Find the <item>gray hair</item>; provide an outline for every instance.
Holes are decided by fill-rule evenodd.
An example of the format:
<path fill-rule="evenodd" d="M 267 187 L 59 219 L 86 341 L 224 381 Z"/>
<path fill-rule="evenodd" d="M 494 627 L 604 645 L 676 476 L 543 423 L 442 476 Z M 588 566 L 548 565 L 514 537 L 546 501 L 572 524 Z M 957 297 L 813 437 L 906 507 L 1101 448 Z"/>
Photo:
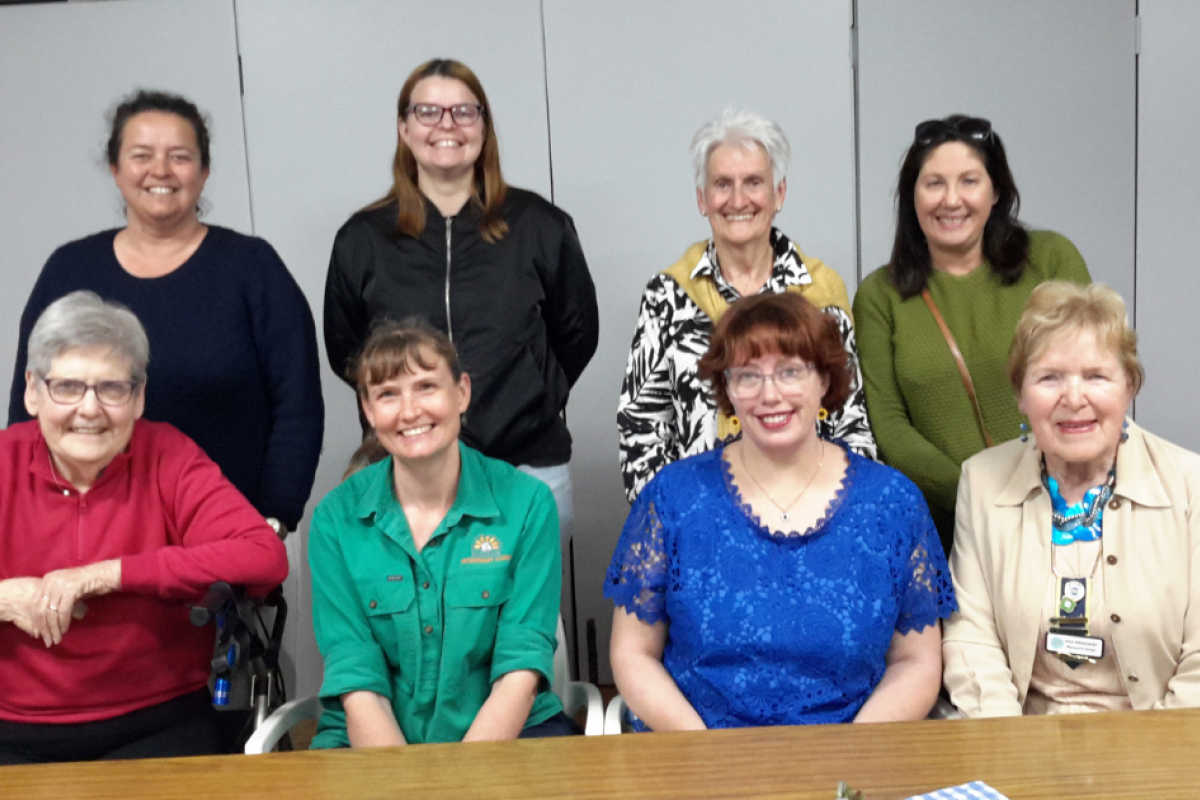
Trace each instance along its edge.
<path fill-rule="evenodd" d="M 149 354 L 149 343 L 143 327 L 133 312 L 119 303 L 103 300 L 95 292 L 80 290 L 71 293 L 51 303 L 39 317 L 29 337 L 27 352 L 27 369 L 37 375 L 44 377 L 48 374 L 54 358 L 72 349 L 99 347 L 110 347 L 114 354 L 128 359 L 131 367 L 131 378 L 140 384 L 145 383 Z"/>
<path fill-rule="evenodd" d="M 763 148 L 771 164 L 774 185 L 778 187 L 785 177 L 790 155 L 790 145 L 780 125 L 758 114 L 729 107 L 717 118 L 707 123 L 695 134 L 691 146 L 691 151 L 697 188 L 703 190 L 706 182 L 708 161 L 714 149 L 721 144 L 757 145 Z"/>

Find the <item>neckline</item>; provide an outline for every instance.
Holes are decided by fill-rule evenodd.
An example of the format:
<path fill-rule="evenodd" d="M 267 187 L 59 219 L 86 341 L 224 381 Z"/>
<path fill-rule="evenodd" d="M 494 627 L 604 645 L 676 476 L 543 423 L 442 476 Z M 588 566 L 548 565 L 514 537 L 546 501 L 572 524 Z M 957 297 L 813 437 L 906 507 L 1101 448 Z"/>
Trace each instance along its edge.
<path fill-rule="evenodd" d="M 205 234 L 193 252 L 181 263 L 174 269 L 161 275 L 146 277 L 136 275 L 128 270 L 121 262 L 115 250 L 117 236 L 123 229 L 116 229 L 112 231 L 112 236 L 108 246 L 108 250 L 117 269 L 127 280 L 142 284 L 149 284 L 154 282 L 165 281 L 185 272 L 201 253 L 207 249 L 214 236 L 218 226 L 205 223 Z"/>
<path fill-rule="evenodd" d="M 804 531 L 776 532 L 765 525 L 749 505 L 743 499 L 739 489 L 733 480 L 731 466 L 725 456 L 725 449 L 728 443 L 716 449 L 716 455 L 728 498 L 747 520 L 758 535 L 770 541 L 778 543 L 802 543 L 818 539 L 828 530 L 830 522 L 840 510 L 857 474 L 855 456 L 838 441 L 828 442 L 841 449 L 846 456 L 847 464 L 834 496 L 825 509 L 825 514 Z"/>

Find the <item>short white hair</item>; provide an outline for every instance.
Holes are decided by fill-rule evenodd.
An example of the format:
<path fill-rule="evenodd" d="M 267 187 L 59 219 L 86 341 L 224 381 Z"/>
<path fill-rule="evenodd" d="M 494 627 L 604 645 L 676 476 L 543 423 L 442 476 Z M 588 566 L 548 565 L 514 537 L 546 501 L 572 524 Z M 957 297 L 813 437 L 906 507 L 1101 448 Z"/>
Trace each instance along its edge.
<path fill-rule="evenodd" d="M 774 186 L 778 186 L 785 178 L 790 155 L 790 145 L 780 125 L 756 113 L 729 107 L 720 116 L 701 127 L 692 140 L 691 149 L 697 188 L 703 189 L 706 183 L 708 161 L 714 149 L 721 144 L 756 145 L 764 150 L 771 164 Z"/>
<path fill-rule="evenodd" d="M 135 315 L 127 307 L 112 301 L 105 301 L 92 291 L 78 290 L 51 303 L 40 315 L 29 336 L 27 352 L 27 368 L 34 374 L 44 378 L 48 375 L 54 358 L 69 350 L 94 347 L 108 347 L 117 355 L 130 361 L 131 378 L 139 384 L 145 383 L 149 354 L 149 343 L 143 327 Z"/>

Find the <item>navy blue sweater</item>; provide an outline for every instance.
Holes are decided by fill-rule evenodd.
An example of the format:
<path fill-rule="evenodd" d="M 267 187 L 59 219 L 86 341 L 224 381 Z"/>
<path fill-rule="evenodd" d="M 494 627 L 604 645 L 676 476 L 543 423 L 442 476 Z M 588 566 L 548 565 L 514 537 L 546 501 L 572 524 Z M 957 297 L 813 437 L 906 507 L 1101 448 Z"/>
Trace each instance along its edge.
<path fill-rule="evenodd" d="M 29 419 L 23 402 L 28 337 L 39 316 L 53 300 L 83 288 L 130 307 L 145 327 L 151 347 L 144 418 L 171 423 L 197 442 L 263 516 L 275 516 L 292 529 L 298 524 L 312 486 L 323 437 L 324 412 L 319 373 L 319 356 L 312 313 L 302 292 L 272 247 L 265 241 L 211 225 L 199 248 L 182 266 L 167 275 L 150 279 L 135 278 L 121 267 L 112 248 L 117 230 L 102 232 L 60 247 L 45 264 L 23 313 L 9 408 L 9 424 Z"/>

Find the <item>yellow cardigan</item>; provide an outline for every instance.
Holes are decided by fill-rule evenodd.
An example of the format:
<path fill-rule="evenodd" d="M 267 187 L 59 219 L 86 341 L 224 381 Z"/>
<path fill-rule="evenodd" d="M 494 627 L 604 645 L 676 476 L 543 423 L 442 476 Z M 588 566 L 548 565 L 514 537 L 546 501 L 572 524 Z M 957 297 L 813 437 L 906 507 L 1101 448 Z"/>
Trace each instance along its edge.
<path fill-rule="evenodd" d="M 967 716 L 1021 715 L 1029 685 L 1038 639 L 1042 601 L 1053 578 L 1050 566 L 1051 503 L 1040 479 L 1041 452 L 1035 442 L 1012 441 L 976 455 L 964 464 L 957 500 L 955 544 L 950 563 L 959 609 L 946 623 L 943 637 L 944 681 L 954 704 Z M 1106 611 L 1111 615 L 1109 629 L 1122 681 L 1135 710 L 1200 706 L 1200 456 L 1129 424 L 1129 439 L 1118 447 L 1117 480 L 1113 498 L 1104 513 L 1103 560 Z"/>

